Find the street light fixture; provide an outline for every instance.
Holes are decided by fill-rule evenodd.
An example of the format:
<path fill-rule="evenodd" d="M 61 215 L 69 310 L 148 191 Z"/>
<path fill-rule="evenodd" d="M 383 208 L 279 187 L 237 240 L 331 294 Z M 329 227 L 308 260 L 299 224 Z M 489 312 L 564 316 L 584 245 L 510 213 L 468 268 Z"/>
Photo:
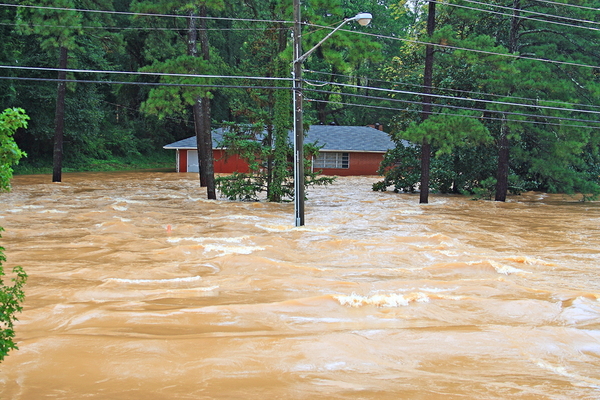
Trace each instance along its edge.
<path fill-rule="evenodd" d="M 369 24 L 372 18 L 371 13 L 360 13 L 353 17 L 346 19 L 307 52 L 302 55 L 301 44 L 301 21 L 300 0 L 294 0 L 294 30 L 293 28 L 294 57 L 292 74 L 293 78 L 293 104 L 294 122 L 293 126 L 294 136 L 294 180 L 295 226 L 304 226 L 304 199 L 305 195 L 304 182 L 303 123 L 303 105 L 302 82 L 302 65 L 304 60 L 326 40 L 344 25 L 351 21 L 357 21 L 361 26 L 365 26 Z"/>

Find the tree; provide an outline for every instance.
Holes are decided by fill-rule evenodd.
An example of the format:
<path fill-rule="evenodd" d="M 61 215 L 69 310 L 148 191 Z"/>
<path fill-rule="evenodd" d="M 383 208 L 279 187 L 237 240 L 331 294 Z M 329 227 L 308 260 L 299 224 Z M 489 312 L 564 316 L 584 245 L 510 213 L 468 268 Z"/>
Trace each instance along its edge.
<path fill-rule="evenodd" d="M 422 122 L 412 122 L 406 129 L 395 134 L 394 139 L 397 144 L 396 148 L 387 153 L 379 172 L 384 176 L 384 180 L 375 184 L 372 189 L 384 191 L 389 186 L 394 185 L 396 191 L 402 190 L 412 192 L 418 183 L 422 185 L 422 173 L 418 160 L 423 158 L 422 152 L 434 150 L 435 159 L 431 163 L 432 174 L 431 185 L 433 189 L 443 192 L 450 192 L 461 193 L 472 189 L 473 185 L 481 176 L 474 173 L 477 168 L 464 161 L 478 161 L 471 150 L 490 143 L 492 138 L 487 128 L 471 114 L 437 114 L 429 117 Z M 424 146 L 410 145 L 406 143 L 427 143 L 431 146 L 425 151 Z"/>
<path fill-rule="evenodd" d="M 20 128 L 26 128 L 29 118 L 23 109 L 17 108 L 4 110 L 0 115 L 0 191 L 9 191 L 13 171 L 12 166 L 18 164 L 19 160 L 26 155 L 17 145 L 13 137 L 16 130 Z"/>
<path fill-rule="evenodd" d="M 436 99 L 433 112 L 438 113 L 446 109 L 472 109 L 491 132 L 497 152 L 495 172 L 479 180 L 487 186 L 493 178 L 496 184 L 493 196 L 501 202 L 512 189 L 529 190 L 599 193 L 598 176 L 593 174 L 597 151 L 596 135 L 598 119 L 596 96 L 599 78 L 591 66 L 598 65 L 598 54 L 591 50 L 600 40 L 598 31 L 586 28 L 584 9 L 556 3 L 503 0 L 481 3 L 453 0 L 439 5 L 437 27 L 432 41 L 436 47 L 436 65 L 433 82 Z M 412 43 L 388 69 L 398 81 L 414 83 L 422 60 L 417 55 L 421 45 Z M 396 119 L 396 131 L 402 131 L 417 118 L 416 112 L 402 112 Z M 423 18 L 418 14 L 416 32 L 422 32 Z M 482 169 L 473 164 L 472 169 L 489 172 L 489 162 Z M 489 144 L 481 146 L 481 153 L 489 154 Z M 583 1 L 580 6 L 591 7 L 593 2 Z"/>
<path fill-rule="evenodd" d="M 39 38 L 41 49 L 58 58 L 58 81 L 54 125 L 53 173 L 52 182 L 62 182 L 63 154 L 63 143 L 65 132 L 65 110 L 67 87 L 67 72 L 69 53 L 82 49 L 82 40 L 85 41 L 83 33 L 84 26 L 99 28 L 111 18 L 103 14 L 100 18 L 96 14 L 82 13 L 76 9 L 99 9 L 108 11 L 112 10 L 112 1 L 108 0 L 39 0 L 33 1 L 25 0 L 19 3 L 28 7 L 19 8 L 17 18 L 18 27 L 21 34 L 33 35 Z M 108 34 L 100 32 L 94 36 L 106 46 Z M 89 41 L 86 45 L 90 45 Z"/>
<path fill-rule="evenodd" d="M 171 114 L 183 114 L 186 108 L 192 108 L 200 167 L 199 174 L 201 186 L 207 187 L 207 198 L 216 199 L 212 153 L 211 116 L 210 99 L 212 95 L 209 89 L 203 86 L 208 84 L 209 80 L 195 78 L 189 75 L 217 72 L 215 66 L 220 64 L 219 60 L 211 60 L 206 24 L 207 9 L 218 10 L 224 7 L 224 0 L 214 0 L 178 4 L 167 2 L 155 2 L 145 1 L 133 3 L 132 7 L 135 11 L 149 13 L 184 13 L 189 16 L 186 36 L 171 32 L 152 35 L 148 38 L 146 45 L 151 46 L 159 45 L 162 51 L 148 47 L 146 58 L 153 64 L 140 70 L 147 72 L 157 72 L 187 75 L 179 77 L 162 77 L 161 80 L 166 83 L 180 83 L 182 86 L 165 86 L 152 89 L 142 107 L 143 112 L 159 115 L 160 119 Z M 200 35 L 200 50 L 202 57 L 198 57 L 198 31 Z M 200 27 L 196 24 L 199 19 Z"/>
<path fill-rule="evenodd" d="M 430 95 L 432 91 L 434 54 L 434 48 L 432 43 L 428 43 L 425 47 L 425 62 L 423 78 L 423 99 L 422 120 L 425 124 L 430 115 L 432 107 L 432 99 Z M 428 138 L 426 134 L 422 139 L 421 158 L 421 178 L 420 203 L 428 203 L 430 170 L 431 142 L 432 138 Z M 430 41 L 433 36 L 435 30 L 436 6 L 436 1 L 429 1 L 428 6 L 427 29 L 427 34 Z"/>

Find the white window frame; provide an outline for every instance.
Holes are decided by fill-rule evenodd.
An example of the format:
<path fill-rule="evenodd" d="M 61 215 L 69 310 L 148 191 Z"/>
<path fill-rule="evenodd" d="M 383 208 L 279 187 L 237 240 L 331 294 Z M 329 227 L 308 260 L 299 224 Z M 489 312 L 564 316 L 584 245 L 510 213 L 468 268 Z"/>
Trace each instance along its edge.
<path fill-rule="evenodd" d="M 318 170 L 321 169 L 349 169 L 350 160 L 349 153 L 345 152 L 320 152 L 313 160 L 313 168 Z"/>

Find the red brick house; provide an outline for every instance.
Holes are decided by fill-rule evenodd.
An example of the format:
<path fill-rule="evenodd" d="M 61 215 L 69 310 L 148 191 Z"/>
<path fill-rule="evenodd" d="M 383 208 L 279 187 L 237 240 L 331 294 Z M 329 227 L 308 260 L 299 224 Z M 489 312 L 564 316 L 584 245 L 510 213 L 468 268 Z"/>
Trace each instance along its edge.
<path fill-rule="evenodd" d="M 316 142 L 318 146 L 322 146 L 319 155 L 312 160 L 313 169 L 322 171 L 323 175 L 353 176 L 360 175 L 376 175 L 377 170 L 387 150 L 395 146 L 388 134 L 379 129 L 366 126 L 351 126 L 313 125 L 305 134 L 305 142 L 310 143 Z M 198 172 L 198 159 L 195 136 L 164 146 L 165 149 L 176 149 L 176 167 L 178 172 Z M 247 164 L 239 158 L 234 156 L 225 157 L 225 149 L 217 147 L 223 135 L 222 129 L 213 130 L 213 143 L 214 169 L 215 173 L 247 172 L 248 168 Z M 294 133 L 290 132 L 290 143 Z"/>

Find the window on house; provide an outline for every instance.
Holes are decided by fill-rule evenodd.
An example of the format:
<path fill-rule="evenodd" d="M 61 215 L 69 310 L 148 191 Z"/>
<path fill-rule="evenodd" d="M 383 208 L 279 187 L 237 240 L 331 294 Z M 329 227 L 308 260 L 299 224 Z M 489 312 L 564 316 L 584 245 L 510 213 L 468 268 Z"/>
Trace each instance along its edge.
<path fill-rule="evenodd" d="M 330 168 L 345 169 L 349 168 L 349 153 L 320 152 L 315 158 L 313 165 L 315 169 L 321 169 Z"/>

